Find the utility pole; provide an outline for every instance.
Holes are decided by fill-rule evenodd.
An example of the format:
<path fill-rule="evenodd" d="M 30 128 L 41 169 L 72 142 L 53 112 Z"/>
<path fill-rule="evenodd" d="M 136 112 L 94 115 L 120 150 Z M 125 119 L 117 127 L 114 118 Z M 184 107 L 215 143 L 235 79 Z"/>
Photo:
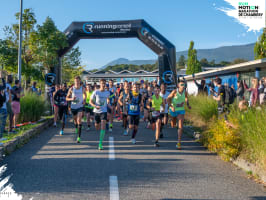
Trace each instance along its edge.
<path fill-rule="evenodd" d="M 23 0 L 20 0 L 20 11 L 19 26 L 19 42 L 18 57 L 18 79 L 20 82 L 21 84 L 21 57 L 22 41 L 22 20 L 23 4 Z"/>

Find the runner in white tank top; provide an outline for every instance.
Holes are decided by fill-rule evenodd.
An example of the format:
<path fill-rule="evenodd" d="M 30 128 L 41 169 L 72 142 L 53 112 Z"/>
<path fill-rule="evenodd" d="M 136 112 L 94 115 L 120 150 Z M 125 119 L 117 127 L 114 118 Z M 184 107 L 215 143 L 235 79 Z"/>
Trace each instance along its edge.
<path fill-rule="evenodd" d="M 73 87 L 69 89 L 66 100 L 69 101 L 71 101 L 71 109 L 73 116 L 75 127 L 76 128 L 75 131 L 78 135 L 77 140 L 78 143 L 80 143 L 81 131 L 82 125 L 82 121 L 83 107 L 86 101 L 86 94 L 85 89 L 81 86 L 80 82 L 81 80 L 79 76 L 76 76 L 75 79 L 75 83 Z"/>

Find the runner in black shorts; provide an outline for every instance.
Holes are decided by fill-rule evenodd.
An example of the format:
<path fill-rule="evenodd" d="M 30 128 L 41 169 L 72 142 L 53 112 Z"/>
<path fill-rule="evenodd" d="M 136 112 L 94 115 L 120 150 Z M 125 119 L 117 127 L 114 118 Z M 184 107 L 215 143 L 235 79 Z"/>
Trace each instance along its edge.
<path fill-rule="evenodd" d="M 99 150 L 103 150 L 103 148 L 102 143 L 104 138 L 106 125 L 107 115 L 107 109 L 109 102 L 110 92 L 105 90 L 105 86 L 106 82 L 105 79 L 101 79 L 100 82 L 100 88 L 99 90 L 95 90 L 92 95 L 89 103 L 94 107 L 95 119 L 95 126 L 96 130 L 101 130 L 100 133 L 100 139 L 98 148 Z"/>
<path fill-rule="evenodd" d="M 59 89 L 54 95 L 54 102 L 57 107 L 58 107 L 58 111 L 59 119 L 62 120 L 62 126 L 61 130 L 59 134 L 62 135 L 64 134 L 64 129 L 66 122 L 68 109 L 68 105 L 66 100 L 67 92 L 67 86 L 68 85 L 64 84 L 60 87 L 63 89 Z"/>
<path fill-rule="evenodd" d="M 140 117 L 140 108 L 143 104 L 142 98 L 141 94 L 139 94 L 137 83 L 134 83 L 133 86 L 132 94 L 129 95 L 128 106 L 129 123 L 129 127 L 132 133 L 132 137 L 131 141 L 133 144 L 137 144 L 136 143 L 135 137 L 138 130 L 139 121 Z"/>
<path fill-rule="evenodd" d="M 87 129 L 89 132 L 91 125 L 90 126 L 91 119 L 92 118 L 94 114 L 93 112 L 93 108 L 90 104 L 89 101 L 90 103 L 90 99 L 93 92 L 92 87 L 90 84 L 87 84 L 86 87 L 86 99 L 85 110 L 87 121 L 87 125 L 88 127 Z"/>
<path fill-rule="evenodd" d="M 149 101 L 151 105 L 150 110 L 152 110 L 152 129 L 155 130 L 156 128 L 155 135 L 155 144 L 153 144 L 157 147 L 159 147 L 159 139 L 160 129 L 161 123 L 160 110 L 165 107 L 164 99 L 159 95 L 160 93 L 160 87 L 158 86 L 156 86 L 154 90 L 154 94 L 155 93 L 149 100 Z"/>
<path fill-rule="evenodd" d="M 124 87 L 124 88 L 123 92 L 121 92 L 118 102 L 120 106 L 121 109 L 122 107 L 122 116 L 124 131 L 124 136 L 127 136 L 128 134 L 128 103 L 130 92 L 130 88 L 128 82 L 125 82 Z"/>

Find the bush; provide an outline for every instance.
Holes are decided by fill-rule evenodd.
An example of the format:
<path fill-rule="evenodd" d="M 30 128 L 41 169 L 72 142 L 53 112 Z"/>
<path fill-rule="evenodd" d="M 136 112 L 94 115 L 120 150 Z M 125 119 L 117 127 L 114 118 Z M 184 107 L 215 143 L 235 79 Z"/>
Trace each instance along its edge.
<path fill-rule="evenodd" d="M 34 122 L 39 120 L 44 113 L 46 109 L 46 102 L 44 97 L 36 95 L 35 93 L 27 92 L 24 97 L 22 97 L 20 102 L 21 106 L 21 110 L 19 118 L 19 122 Z"/>
<path fill-rule="evenodd" d="M 201 141 L 209 150 L 213 152 L 217 152 L 224 160 L 228 161 L 232 158 L 234 159 L 239 155 L 242 148 L 241 141 L 241 137 L 239 131 L 230 127 L 226 124 L 224 120 L 218 119 L 213 119 L 209 124 L 208 128 L 202 135 Z M 237 124 L 237 120 L 233 118 L 230 117 L 230 122 L 234 121 L 235 126 Z"/>
<path fill-rule="evenodd" d="M 241 142 L 243 146 L 243 154 L 249 161 L 254 163 L 262 167 L 266 170 L 266 109 L 265 107 L 260 110 L 252 109 L 248 110 L 247 112 L 241 113 L 238 110 L 231 114 L 233 114 L 237 116 L 240 124 L 241 140 Z"/>
<path fill-rule="evenodd" d="M 261 109 L 254 109 L 250 108 L 244 112 L 239 111 L 236 104 L 230 105 L 230 113 L 227 117 L 229 123 L 234 125 L 234 127 L 228 126 L 223 117 L 219 119 L 217 117 L 217 103 L 209 97 L 203 96 L 191 96 L 189 97 L 192 110 L 187 110 L 188 116 L 186 119 L 195 124 L 195 120 L 202 121 L 205 127 L 202 127 L 205 129 L 202 134 L 201 141 L 210 151 L 218 153 L 225 160 L 233 159 L 240 155 L 249 161 L 266 170 L 266 107 L 262 107 Z"/>
<path fill-rule="evenodd" d="M 217 102 L 211 98 L 207 96 L 203 95 L 200 95 L 196 96 L 189 96 L 189 102 L 192 108 L 191 110 L 187 110 L 187 112 L 193 115 L 195 115 L 202 119 L 204 122 L 208 122 L 212 118 L 217 116 Z"/>

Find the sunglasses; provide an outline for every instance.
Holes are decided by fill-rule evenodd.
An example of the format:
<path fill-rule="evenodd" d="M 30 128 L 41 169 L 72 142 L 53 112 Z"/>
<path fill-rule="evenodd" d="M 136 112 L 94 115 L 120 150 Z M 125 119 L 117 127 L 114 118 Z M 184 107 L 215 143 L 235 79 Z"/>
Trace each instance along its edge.
<path fill-rule="evenodd" d="M 180 86 L 185 86 L 185 84 L 180 84 Z"/>

